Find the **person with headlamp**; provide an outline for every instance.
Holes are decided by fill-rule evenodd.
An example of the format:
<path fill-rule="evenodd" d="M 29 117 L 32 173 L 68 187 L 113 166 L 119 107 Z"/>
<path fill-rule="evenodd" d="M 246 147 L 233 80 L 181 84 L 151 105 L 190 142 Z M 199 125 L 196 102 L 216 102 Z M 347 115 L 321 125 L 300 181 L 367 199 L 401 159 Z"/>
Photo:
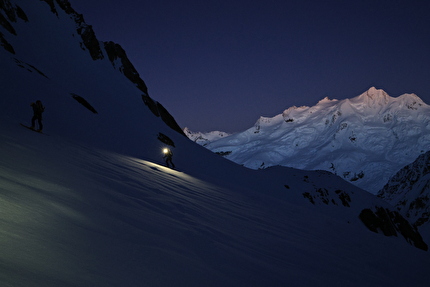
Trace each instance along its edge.
<path fill-rule="evenodd" d="M 173 154 L 171 150 L 168 148 L 164 148 L 163 151 L 163 155 L 164 153 L 163 159 L 165 159 L 166 165 L 168 167 L 173 166 L 170 168 L 175 168 L 175 166 L 172 161 Z"/>

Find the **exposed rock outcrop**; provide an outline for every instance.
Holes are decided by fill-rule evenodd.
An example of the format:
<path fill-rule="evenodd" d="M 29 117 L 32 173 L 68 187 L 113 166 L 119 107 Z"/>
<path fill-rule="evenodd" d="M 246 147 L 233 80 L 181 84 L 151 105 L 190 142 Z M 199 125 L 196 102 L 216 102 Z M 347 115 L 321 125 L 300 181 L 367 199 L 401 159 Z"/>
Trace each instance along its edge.
<path fill-rule="evenodd" d="M 17 22 L 18 17 L 28 23 L 28 17 L 20 7 L 16 5 L 11 4 L 8 0 L 0 0 L 0 25 L 4 28 L 11 34 L 16 36 L 17 34 L 14 28 L 10 22 Z M 15 51 L 13 47 L 6 39 L 5 35 L 0 32 L 0 45 L 7 51 L 15 55 Z"/>
<path fill-rule="evenodd" d="M 0 45 L 7 51 L 13 54 L 15 54 L 15 51 L 12 45 L 5 39 L 3 34 L 0 31 Z"/>
<path fill-rule="evenodd" d="M 141 79 L 139 74 L 131 62 L 128 58 L 124 49 L 120 45 L 110 41 L 108 42 L 104 42 L 104 47 L 107 53 L 108 57 L 114 68 L 118 69 L 120 71 L 133 83 L 143 92 L 148 95 L 148 90 L 146 85 L 142 79 Z"/>
<path fill-rule="evenodd" d="M 382 232 L 386 236 L 395 236 L 399 233 L 412 245 L 418 248 L 427 251 L 429 246 L 423 241 L 423 239 L 415 227 L 410 224 L 399 212 L 390 210 L 382 207 L 375 207 L 375 210 L 365 209 L 360 213 L 359 217 L 368 229 L 372 231 L 377 233 Z"/>
<path fill-rule="evenodd" d="M 417 227 L 429 222 L 430 216 L 430 150 L 424 154 L 420 155 L 414 162 L 406 166 L 397 172 L 382 189 L 378 192 L 378 196 L 391 204 L 404 216 L 409 219 L 412 224 Z"/>
<path fill-rule="evenodd" d="M 104 58 L 99 42 L 96 37 L 91 25 L 86 24 L 84 20 L 83 15 L 76 12 L 71 6 L 70 2 L 67 0 L 50 0 L 40 0 L 46 2 L 50 6 L 51 12 L 55 14 L 58 18 L 58 12 L 55 3 L 56 2 L 61 9 L 67 14 L 71 16 L 74 20 L 76 24 L 76 29 L 77 33 L 81 36 L 82 40 L 81 45 L 82 49 L 87 49 L 89 52 L 93 60 L 98 60 Z"/>
<path fill-rule="evenodd" d="M 143 92 L 142 99 L 149 108 L 153 113 L 155 115 L 159 117 L 170 127 L 176 131 L 184 135 L 183 131 L 172 116 L 160 103 L 155 101 L 148 95 L 148 91 L 147 87 L 145 83 L 141 78 L 139 74 L 131 62 L 128 58 L 124 49 L 120 45 L 110 41 L 108 42 L 104 42 L 104 47 L 107 53 L 108 57 L 114 68 L 118 70 L 126 76 L 131 82 L 135 84 L 137 88 Z"/>
<path fill-rule="evenodd" d="M 85 23 L 83 15 L 76 12 L 71 6 L 70 2 L 67 0 L 56 0 L 61 9 L 63 10 L 75 20 L 77 33 L 81 36 L 83 46 L 88 50 L 93 60 L 100 60 L 104 58 L 100 45 L 100 43 L 96 37 L 95 33 L 91 25 Z"/>
<path fill-rule="evenodd" d="M 74 99 L 81 104 L 86 108 L 95 114 L 97 114 L 98 113 L 92 105 L 86 100 L 82 97 L 78 95 L 71 93 L 73 94 L 71 94 Z"/>

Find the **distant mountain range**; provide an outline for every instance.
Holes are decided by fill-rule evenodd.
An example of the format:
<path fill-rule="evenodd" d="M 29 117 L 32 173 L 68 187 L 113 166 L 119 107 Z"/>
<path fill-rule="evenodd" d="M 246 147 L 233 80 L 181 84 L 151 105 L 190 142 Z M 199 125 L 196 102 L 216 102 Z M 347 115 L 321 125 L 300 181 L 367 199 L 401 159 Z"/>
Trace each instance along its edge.
<path fill-rule="evenodd" d="M 224 132 L 219 131 L 205 132 L 207 133 L 201 132 L 192 132 L 189 128 L 185 127 L 183 131 L 187 137 L 191 139 L 193 141 L 203 146 L 205 146 L 210 143 L 217 140 L 231 135 L 231 134 Z"/>
<path fill-rule="evenodd" d="M 325 98 L 312 107 L 306 106 L 289 108 L 281 114 L 271 118 L 261 117 L 251 129 L 211 141 L 209 136 L 200 135 L 208 140 L 198 142 L 214 152 L 218 153 L 237 163 L 253 169 L 262 169 L 277 165 L 309 170 L 327 170 L 372 193 L 376 194 L 398 170 L 411 163 L 420 155 L 430 150 L 430 106 L 425 103 L 415 94 L 405 94 L 395 98 L 388 95 L 385 91 L 373 87 L 355 98 L 342 100 L 332 100 Z M 186 133 L 191 139 L 195 136 Z"/>

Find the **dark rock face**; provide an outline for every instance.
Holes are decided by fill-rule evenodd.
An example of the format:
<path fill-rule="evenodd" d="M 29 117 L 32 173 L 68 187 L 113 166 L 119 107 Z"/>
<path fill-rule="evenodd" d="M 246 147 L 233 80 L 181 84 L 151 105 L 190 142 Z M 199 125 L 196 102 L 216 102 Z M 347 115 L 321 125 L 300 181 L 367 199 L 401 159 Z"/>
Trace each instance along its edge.
<path fill-rule="evenodd" d="M 186 136 L 182 129 L 180 127 L 176 122 L 172 115 L 158 102 L 153 100 L 153 99 L 146 94 L 142 94 L 142 99 L 145 104 L 151 111 L 155 116 L 159 117 L 170 127 L 174 130 L 185 136 Z"/>
<path fill-rule="evenodd" d="M 414 226 L 421 226 L 424 224 L 429 222 L 430 216 L 430 151 L 421 155 L 410 165 L 406 166 L 390 179 L 390 181 L 378 192 L 378 196 L 391 204 L 404 216 L 409 219 Z"/>
<path fill-rule="evenodd" d="M 61 9 L 65 11 L 66 14 L 70 15 L 72 19 L 74 19 L 76 26 L 77 33 L 81 36 L 82 40 L 82 48 L 88 50 L 93 60 L 103 59 L 104 57 L 100 47 L 100 44 L 96 37 L 91 25 L 86 24 L 84 20 L 83 15 L 76 12 L 71 6 L 70 2 L 67 0 L 50 0 L 40 0 L 46 2 L 50 6 L 51 12 L 55 14 L 58 18 L 58 12 L 54 2 L 56 2 Z"/>
<path fill-rule="evenodd" d="M 315 190 L 311 192 L 305 192 L 302 194 L 304 198 L 308 199 L 312 204 L 316 204 L 317 201 L 321 201 L 323 203 L 327 205 L 331 204 L 336 205 L 342 205 L 345 207 L 350 207 L 351 199 L 349 195 L 346 191 L 340 190 L 336 190 L 335 189 L 334 194 L 328 190 L 324 188 L 315 188 Z"/>
<path fill-rule="evenodd" d="M 18 5 L 14 5 L 9 2 L 11 1 L 5 0 L 0 0 L 0 10 L 4 11 L 5 14 L 9 20 L 9 21 L 13 22 L 17 22 L 17 18 L 19 18 L 25 21 L 26 22 L 28 22 L 28 18 L 22 9 Z M 11 33 L 15 35 L 17 34 L 15 33 Z"/>
<path fill-rule="evenodd" d="M 14 60 L 18 67 L 25 69 L 30 72 L 36 72 L 42 76 L 48 79 L 50 79 L 44 73 L 34 66 L 28 63 L 22 61 L 18 59 L 14 58 Z"/>
<path fill-rule="evenodd" d="M 82 42 L 85 47 L 89 52 L 93 60 L 100 60 L 104 58 L 103 54 L 101 50 L 100 44 L 93 30 L 91 25 L 86 24 L 84 20 L 83 15 L 76 12 L 71 6 L 70 2 L 67 0 L 56 0 L 61 9 L 65 11 L 69 15 L 73 18 L 76 23 L 77 32 L 81 37 L 83 42 Z"/>
<path fill-rule="evenodd" d="M 16 31 L 15 30 L 6 17 L 4 17 L 1 13 L 0 15 L 0 25 L 4 27 L 10 34 L 16 35 Z"/>
<path fill-rule="evenodd" d="M 17 22 L 18 17 L 28 23 L 28 18 L 24 12 L 19 6 L 13 5 L 7 0 L 0 0 L 0 25 L 4 28 L 11 34 L 16 36 L 17 35 L 15 30 L 10 22 Z M 7 51 L 15 55 L 15 51 L 12 45 L 5 38 L 4 34 L 0 33 L 0 45 Z M 3 13 L 6 15 L 4 17 Z"/>
<path fill-rule="evenodd" d="M 370 206 L 370 207 L 362 210 L 358 216 L 358 217 L 370 231 L 377 233 L 381 233 L 386 236 L 398 236 L 399 233 L 405 238 L 408 243 L 418 248 L 427 251 L 429 246 L 424 241 L 416 226 L 414 226 L 400 213 L 394 209 L 377 206 Z M 355 192 L 338 189 L 332 189 L 322 188 L 315 184 L 314 179 L 307 175 L 305 175 L 303 181 L 310 184 L 311 186 L 308 192 L 301 193 L 306 201 L 307 200 L 314 205 L 332 205 L 349 208 L 353 205 Z M 288 185 L 284 186 L 288 189 Z M 329 172 L 322 172 L 325 174 Z"/>
<path fill-rule="evenodd" d="M 157 137 L 158 140 L 164 143 L 173 147 L 175 147 L 175 145 L 172 139 L 171 139 L 166 135 L 160 132 Z"/>
<path fill-rule="evenodd" d="M 155 116 L 159 117 L 160 115 L 159 110 L 158 112 L 157 102 L 152 99 L 149 95 L 145 94 L 142 94 L 141 96 L 144 103 L 151 111 Z"/>
<path fill-rule="evenodd" d="M 98 113 L 92 105 L 88 103 L 88 101 L 84 99 L 84 98 L 80 96 L 75 94 L 71 94 L 73 98 L 81 104 L 86 108 L 92 112 L 96 114 Z"/>
<path fill-rule="evenodd" d="M 143 92 L 142 97 L 143 102 L 147 105 L 154 115 L 161 118 L 166 124 L 174 130 L 185 136 L 182 129 L 178 125 L 173 117 L 160 103 L 155 101 L 148 95 L 148 91 L 147 87 L 145 83 L 141 78 L 139 74 L 131 62 L 128 58 L 124 49 L 120 45 L 110 41 L 111 42 L 104 42 L 104 47 L 107 53 L 108 57 L 114 68 L 118 69 L 122 73 Z"/>
<path fill-rule="evenodd" d="M 177 123 L 172 115 L 158 102 L 157 103 L 157 108 L 161 117 L 162 120 L 171 128 L 181 134 L 185 136 L 186 136 L 182 129 L 181 128 Z"/>
<path fill-rule="evenodd" d="M 148 90 L 146 85 L 142 79 L 141 79 L 139 74 L 131 62 L 128 58 L 124 49 L 120 45 L 111 41 L 109 42 L 104 42 L 104 47 L 107 53 L 109 59 L 113 66 L 118 69 L 133 83 L 143 92 L 148 95 Z M 122 66 L 116 67 L 116 63 L 119 60 Z"/>
<path fill-rule="evenodd" d="M 362 210 L 359 216 L 360 219 L 365 225 L 368 229 L 376 233 L 382 232 L 386 236 L 395 236 L 399 233 L 412 245 L 418 248 L 426 251 L 428 250 L 428 246 L 423 240 L 421 236 L 415 227 L 410 224 L 399 212 L 390 210 L 382 207 L 375 207 L 375 210 L 367 209 Z"/>
<path fill-rule="evenodd" d="M 46 2 L 50 7 L 51 8 L 51 12 L 58 16 L 58 13 L 55 7 L 54 0 L 40 0 Z"/>
<path fill-rule="evenodd" d="M 13 54 L 15 54 L 15 51 L 12 45 L 10 45 L 4 37 L 4 36 L 1 32 L 0 35 L 0 45 L 7 51 Z"/>

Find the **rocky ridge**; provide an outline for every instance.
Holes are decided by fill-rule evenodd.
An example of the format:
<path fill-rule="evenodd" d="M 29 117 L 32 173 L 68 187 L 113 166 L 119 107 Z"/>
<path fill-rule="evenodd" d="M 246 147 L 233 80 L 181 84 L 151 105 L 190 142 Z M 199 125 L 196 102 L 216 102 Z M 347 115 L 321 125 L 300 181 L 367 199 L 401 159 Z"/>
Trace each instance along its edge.
<path fill-rule="evenodd" d="M 114 68 L 120 72 L 135 85 L 142 93 L 142 100 L 155 115 L 160 118 L 170 127 L 176 131 L 184 135 L 182 130 L 170 114 L 159 102 L 155 101 L 149 96 L 147 86 L 127 56 L 125 51 L 120 45 L 113 42 L 102 42 L 98 40 L 91 25 L 86 23 L 82 14 L 77 13 L 72 7 L 68 0 L 40 0 L 46 3 L 51 11 L 57 18 L 60 17 L 59 9 L 63 10 L 75 23 L 76 33 L 81 37 L 80 46 L 83 50 L 88 52 L 94 61 L 104 60 L 106 56 Z M 10 53 L 15 54 L 15 49 L 8 39 L 10 37 L 19 37 L 12 24 L 20 20 L 27 22 L 31 22 L 23 9 L 19 6 L 8 0 L 0 0 L 0 17 L 0 25 L 4 27 L 9 33 L 9 35 L 0 34 L 0 42 L 2 47 Z M 33 66 L 35 70 L 39 70 L 38 68 Z M 22 63 L 18 58 L 16 61 Z"/>

